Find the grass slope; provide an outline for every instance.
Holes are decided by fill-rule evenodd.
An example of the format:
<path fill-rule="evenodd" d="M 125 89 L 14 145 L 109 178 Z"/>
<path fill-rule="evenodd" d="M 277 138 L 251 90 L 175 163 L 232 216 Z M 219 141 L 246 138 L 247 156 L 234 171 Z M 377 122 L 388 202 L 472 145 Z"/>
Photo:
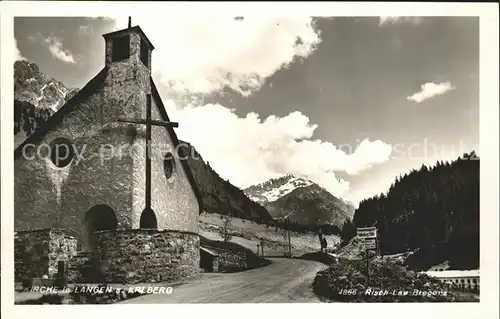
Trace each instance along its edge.
<path fill-rule="evenodd" d="M 260 245 L 261 239 L 265 241 L 264 252 L 265 255 L 283 256 L 288 250 L 288 239 L 284 230 L 266 226 L 247 220 L 233 217 L 230 230 L 233 236 L 231 241 L 240 245 L 253 251 L 257 251 L 257 245 Z M 292 250 L 292 254 L 295 256 L 307 253 L 319 251 L 320 249 L 318 238 L 315 233 L 299 233 L 291 232 L 290 239 Z M 199 219 L 200 231 L 200 235 L 212 240 L 223 240 L 217 232 L 223 221 L 222 215 L 216 214 L 202 214 Z M 338 245 L 340 241 L 339 237 L 335 235 L 328 235 L 324 236 L 328 244 L 328 248 L 332 248 Z"/>

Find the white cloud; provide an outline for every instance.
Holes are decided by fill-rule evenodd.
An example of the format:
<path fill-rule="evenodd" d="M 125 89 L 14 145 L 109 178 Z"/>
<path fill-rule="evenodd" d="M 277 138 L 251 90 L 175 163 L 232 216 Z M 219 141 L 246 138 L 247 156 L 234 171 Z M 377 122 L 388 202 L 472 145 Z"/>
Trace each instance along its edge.
<path fill-rule="evenodd" d="M 22 56 L 17 44 L 17 40 L 15 38 L 14 41 L 14 61 L 20 60 L 24 60 L 26 59 Z"/>
<path fill-rule="evenodd" d="M 193 144 L 219 175 L 230 180 L 236 186 L 243 188 L 289 172 L 311 179 L 327 189 L 334 195 L 343 196 L 349 190 L 350 182 L 337 178 L 335 172 L 344 171 L 350 174 L 357 174 L 377 164 L 388 160 L 392 147 L 382 142 L 366 140 L 352 147 L 352 152 L 340 149 L 331 143 L 312 138 L 317 125 L 311 124 L 308 117 L 298 112 L 291 113 L 284 117 L 271 116 L 262 120 L 257 113 L 249 113 L 244 117 L 239 117 L 230 109 L 218 104 L 199 105 L 198 94 L 218 92 L 227 87 L 247 96 L 259 89 L 267 78 L 301 58 L 307 58 L 321 41 L 319 31 L 315 29 L 311 18 L 272 19 L 263 17 L 237 19 L 216 17 L 165 19 L 161 16 L 134 17 L 131 25 L 140 25 L 155 47 L 153 54 L 153 69 L 157 71 L 160 82 L 168 87 L 170 100 L 165 101 L 169 117 L 181 123 L 177 131 L 180 138 Z M 115 20 L 115 29 L 127 28 L 127 19 L 119 18 Z"/>
<path fill-rule="evenodd" d="M 63 48 L 62 42 L 57 38 L 52 36 L 49 37 L 44 39 L 44 43 L 48 45 L 48 48 L 51 54 L 56 58 L 66 63 L 76 63 L 75 59 L 71 52 Z"/>
<path fill-rule="evenodd" d="M 13 48 L 10 55 L 9 56 L 13 63 L 16 61 L 21 60 L 25 60 L 25 57 L 23 57 L 19 49 L 17 42 L 17 41 L 13 36 L 11 37 L 5 37 L 5 39 L 2 38 L 2 41 L 6 40 L 5 41 L 5 43 L 7 43 L 10 39 L 11 43 L 11 47 Z M 7 47 L 10 45 L 6 44 L 6 45 Z"/>
<path fill-rule="evenodd" d="M 353 145 L 350 151 L 345 147 L 337 147 L 331 143 L 312 138 L 317 125 L 311 124 L 308 117 L 298 112 L 291 113 L 284 117 L 271 116 L 263 120 L 255 113 L 249 113 L 244 117 L 239 117 L 230 109 L 218 104 L 209 104 L 202 106 L 178 107 L 171 99 L 166 102 L 168 115 L 181 123 L 177 130 L 179 138 L 191 142 L 216 171 L 224 178 L 228 178 L 233 184 L 243 188 L 284 174 L 288 172 L 311 179 L 325 188 L 335 195 L 343 197 L 349 189 L 349 182 L 336 177 L 335 172 L 344 171 L 350 174 L 357 174 L 377 164 L 388 160 L 393 147 L 380 141 L 363 140 L 359 145 Z"/>
<path fill-rule="evenodd" d="M 27 36 L 27 40 L 34 42 L 40 42 L 46 45 L 53 57 L 62 61 L 66 63 L 77 63 L 72 53 L 68 50 L 63 48 L 63 44 L 62 44 L 61 40 L 54 36 L 44 37 L 40 32 L 35 34 L 31 34 Z M 81 31 L 79 29 L 79 34 Z"/>
<path fill-rule="evenodd" d="M 405 23 L 409 23 L 414 25 L 418 25 L 422 22 L 422 18 L 421 17 L 401 16 L 382 16 L 380 17 L 379 18 L 379 26 L 390 25 L 388 24 Z"/>
<path fill-rule="evenodd" d="M 430 82 L 421 85 L 421 90 L 413 95 L 407 97 L 408 100 L 413 101 L 417 103 L 420 103 L 426 100 L 435 96 L 444 94 L 449 91 L 454 89 L 450 82 L 444 82 L 437 84 Z"/>
<path fill-rule="evenodd" d="M 159 78 L 161 82 L 177 92 L 186 93 L 210 93 L 228 87 L 247 96 L 262 86 L 264 79 L 274 74 L 277 70 L 290 64 L 297 59 L 309 56 L 320 41 L 320 35 L 313 25 L 312 19 L 308 17 L 297 18 L 273 19 L 257 16 L 237 19 L 220 17 L 192 17 L 180 16 L 176 19 L 166 19 L 160 15 L 144 16 L 133 16 L 132 25 L 140 25 L 155 47 L 152 64 L 155 70 L 159 72 Z M 115 18 L 117 29 L 127 28 L 127 19 Z"/>

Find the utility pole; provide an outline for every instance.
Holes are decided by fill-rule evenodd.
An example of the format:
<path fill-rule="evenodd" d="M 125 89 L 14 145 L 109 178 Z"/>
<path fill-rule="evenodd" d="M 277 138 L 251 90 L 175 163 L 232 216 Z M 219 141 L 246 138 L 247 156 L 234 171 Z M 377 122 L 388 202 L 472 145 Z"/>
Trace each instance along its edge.
<path fill-rule="evenodd" d="M 291 241 L 290 234 L 290 230 L 288 230 L 288 236 L 289 252 L 289 257 L 293 256 L 292 255 L 291 250 Z"/>
<path fill-rule="evenodd" d="M 379 240 L 378 236 L 377 235 L 376 242 L 376 248 L 377 256 L 382 256 L 380 249 Z"/>
<path fill-rule="evenodd" d="M 318 226 L 318 235 L 320 246 L 320 252 L 324 252 L 323 251 L 322 238 L 323 240 L 321 225 L 318 223 L 320 223 L 320 219 L 318 218 L 317 217 L 316 222 Z"/>
<path fill-rule="evenodd" d="M 379 256 L 383 257 L 381 253 L 379 241 L 378 233 L 377 231 L 376 242 L 376 255 Z M 373 225 L 373 227 L 376 227 L 378 222 L 377 219 Z M 407 239 L 405 236 L 405 241 L 406 243 Z"/>
<path fill-rule="evenodd" d="M 365 250 L 366 254 L 366 264 L 367 280 L 367 288 L 369 285 L 370 279 L 369 266 L 369 262 L 368 249 Z"/>
<path fill-rule="evenodd" d="M 377 228 L 373 226 L 369 227 L 357 228 L 357 236 L 363 240 L 362 244 L 365 251 L 366 259 L 366 270 L 367 284 L 368 286 L 370 281 L 369 262 L 369 251 L 373 249 L 376 257 L 378 253 L 378 243 Z"/>
<path fill-rule="evenodd" d="M 291 256 L 291 240 L 290 227 L 289 218 L 287 218 L 286 221 L 287 225 L 286 228 L 288 240 L 288 254 L 290 258 Z"/>

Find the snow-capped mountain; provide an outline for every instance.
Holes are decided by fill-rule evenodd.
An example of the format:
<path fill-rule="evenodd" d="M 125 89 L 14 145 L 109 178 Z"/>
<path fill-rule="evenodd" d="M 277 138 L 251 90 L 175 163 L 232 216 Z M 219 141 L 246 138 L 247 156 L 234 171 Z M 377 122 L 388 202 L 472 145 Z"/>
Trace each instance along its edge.
<path fill-rule="evenodd" d="M 272 179 L 265 182 L 255 185 L 251 186 L 244 190 L 245 194 L 254 201 L 258 202 L 263 205 L 274 201 L 293 191 L 294 190 L 299 187 L 303 187 L 311 185 L 313 183 L 311 181 L 299 177 L 299 178 L 290 173 L 289 173 L 281 177 Z"/>
<path fill-rule="evenodd" d="M 347 218 L 352 219 L 355 209 L 352 204 L 334 196 L 325 189 L 312 181 L 302 178 L 296 177 L 292 174 L 287 174 L 281 177 L 269 180 L 260 184 L 251 186 L 244 190 L 245 194 L 251 199 L 263 205 L 275 219 L 281 219 L 286 218 L 294 222 L 305 225 L 313 225 L 319 223 L 325 223 L 334 224 L 341 227 Z"/>
<path fill-rule="evenodd" d="M 40 72 L 39 68 L 35 63 L 24 60 L 15 61 L 14 68 L 14 99 L 23 102 L 27 102 L 37 108 L 49 109 L 53 112 L 57 111 L 60 107 L 76 93 L 79 90 L 75 88 L 68 88 L 61 82 L 47 76 Z"/>
<path fill-rule="evenodd" d="M 50 117 L 63 105 L 79 91 L 75 88 L 69 89 L 61 82 L 47 76 L 39 71 L 39 67 L 34 63 L 24 60 L 15 61 L 14 68 L 14 129 L 15 139 L 14 146 L 16 147 L 26 139 L 33 131 Z"/>

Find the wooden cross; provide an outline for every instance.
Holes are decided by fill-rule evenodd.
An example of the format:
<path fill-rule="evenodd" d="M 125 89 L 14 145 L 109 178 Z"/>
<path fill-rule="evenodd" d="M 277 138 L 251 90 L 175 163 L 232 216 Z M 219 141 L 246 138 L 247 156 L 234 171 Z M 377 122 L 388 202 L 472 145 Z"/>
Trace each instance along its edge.
<path fill-rule="evenodd" d="M 146 115 L 146 119 L 118 118 L 118 122 L 146 125 L 146 175 L 146 191 L 145 210 L 152 210 L 151 207 L 151 160 L 150 156 L 151 138 L 151 129 L 153 125 L 155 126 L 172 127 L 177 128 L 179 123 L 164 121 L 152 120 L 151 115 L 151 95 L 147 93 Z"/>

